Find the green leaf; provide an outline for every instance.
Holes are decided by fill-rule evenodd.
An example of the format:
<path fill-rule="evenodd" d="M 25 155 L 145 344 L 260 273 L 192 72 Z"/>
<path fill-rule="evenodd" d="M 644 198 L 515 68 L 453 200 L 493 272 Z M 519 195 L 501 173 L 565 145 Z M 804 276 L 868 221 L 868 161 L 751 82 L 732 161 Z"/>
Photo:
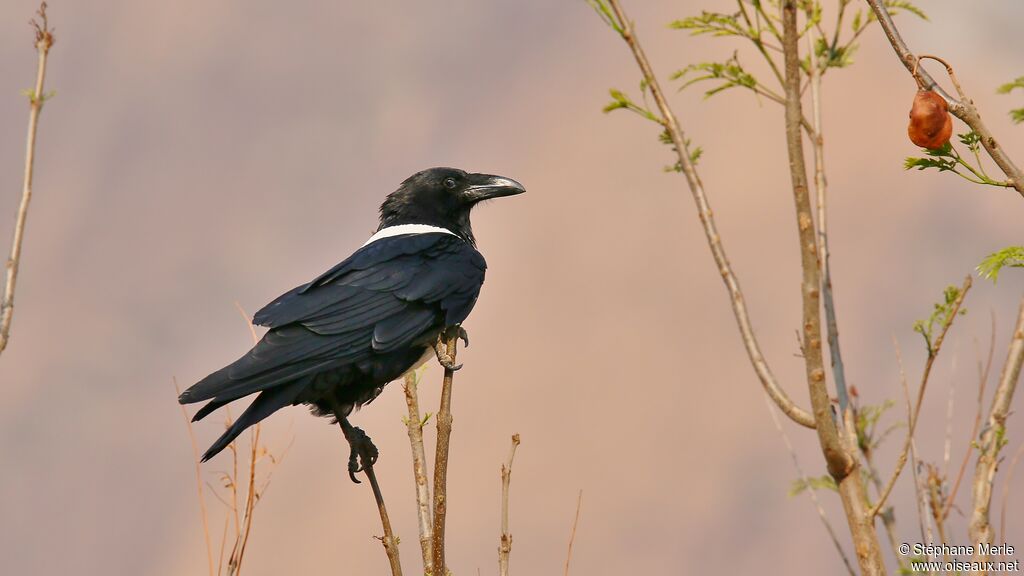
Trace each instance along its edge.
<path fill-rule="evenodd" d="M 932 347 L 933 337 L 933 333 L 936 326 L 940 327 L 949 322 L 954 308 L 954 304 L 959 297 L 961 292 L 960 288 L 954 285 L 948 285 L 943 292 L 944 302 L 933 304 L 933 311 L 927 320 L 919 320 L 914 323 L 913 330 L 921 334 L 925 340 L 927 349 L 930 355 L 934 352 Z M 958 313 L 960 315 L 965 315 L 967 311 L 966 308 L 961 308 Z"/>
<path fill-rule="evenodd" d="M 957 135 L 961 143 L 967 146 L 971 151 L 975 153 L 979 152 L 981 137 L 973 130 L 964 134 L 959 134 Z"/>
<path fill-rule="evenodd" d="M 821 489 L 826 489 L 838 491 L 834 480 L 831 476 L 825 475 L 820 477 L 809 477 L 805 479 L 800 479 L 794 480 L 788 493 L 790 497 L 798 495 L 808 489 L 818 490 Z"/>
<path fill-rule="evenodd" d="M 758 84 L 757 79 L 747 72 L 739 62 L 735 52 L 732 57 L 723 62 L 706 62 L 690 65 L 672 74 L 671 80 L 685 80 L 678 90 L 682 90 L 698 82 L 713 81 L 721 81 L 717 85 L 705 92 L 706 98 L 733 87 L 743 87 L 753 90 Z"/>
<path fill-rule="evenodd" d="M 671 22 L 668 27 L 675 29 L 689 30 L 693 35 L 709 34 L 713 36 L 733 36 L 752 37 L 750 31 L 739 23 L 737 14 L 730 15 L 712 12 L 702 11 L 701 16 L 694 16 Z"/>
<path fill-rule="evenodd" d="M 702 147 L 699 146 L 695 148 L 690 152 L 690 158 L 691 164 L 696 165 L 702 156 L 704 151 Z"/>
<path fill-rule="evenodd" d="M 906 170 L 914 169 L 923 170 L 931 168 L 935 168 L 941 171 L 953 171 L 957 163 L 953 160 L 942 158 L 932 158 L 907 157 L 903 165 Z"/>
<path fill-rule="evenodd" d="M 591 6 L 603 21 L 614 30 L 621 35 L 623 34 L 623 29 L 618 20 L 605 0 L 586 0 L 587 4 Z"/>
<path fill-rule="evenodd" d="M 980 276 L 990 279 L 995 283 L 997 282 L 999 273 L 1003 267 L 1024 267 L 1024 246 L 1010 246 L 987 256 L 976 268 Z"/>
<path fill-rule="evenodd" d="M 1010 93 L 1013 90 L 1019 88 L 1024 89 L 1024 76 L 1022 76 L 1009 83 L 1002 85 L 997 89 L 997 93 L 1004 94 Z M 1010 110 L 1009 113 L 1013 122 L 1018 124 L 1020 123 L 1024 123 L 1024 108 Z"/>
<path fill-rule="evenodd" d="M 1024 89 L 1024 76 L 1016 78 L 1014 81 L 1001 85 L 997 90 L 997 93 L 1001 94 L 1005 94 L 1009 93 L 1013 90 L 1019 88 Z"/>
<path fill-rule="evenodd" d="M 608 113 L 617 109 L 630 107 L 631 103 L 630 99 L 625 94 L 618 90 L 613 88 L 608 91 L 612 99 L 613 100 L 602 109 L 603 113 Z"/>
<path fill-rule="evenodd" d="M 910 2 L 905 0 L 886 0 L 885 5 L 888 9 L 891 15 L 895 16 L 902 12 L 908 12 L 928 22 L 929 19 L 923 10 Z"/>

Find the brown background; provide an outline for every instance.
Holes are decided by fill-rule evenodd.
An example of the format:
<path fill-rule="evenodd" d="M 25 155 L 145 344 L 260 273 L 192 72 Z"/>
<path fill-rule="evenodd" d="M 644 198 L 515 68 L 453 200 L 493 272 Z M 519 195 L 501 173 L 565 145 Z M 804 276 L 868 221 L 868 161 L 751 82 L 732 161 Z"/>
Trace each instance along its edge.
<path fill-rule="evenodd" d="M 517 574 L 560 574 L 578 488 L 585 497 L 573 564 L 573 574 L 839 573 L 842 569 L 808 499 L 785 496 L 795 474 L 743 350 L 682 178 L 660 171 L 671 160 L 654 127 L 624 113 L 601 115 L 609 86 L 636 91 L 638 75 L 626 49 L 581 2 L 169 2 L 52 2 L 57 37 L 48 84 L 58 92 L 42 117 L 36 190 L 25 247 L 12 342 L 0 364 L 0 560 L 4 574 L 202 574 L 206 568 L 187 438 L 170 379 L 188 385 L 244 352 L 250 338 L 232 302 L 251 311 L 345 257 L 372 232 L 378 202 L 403 178 L 424 166 L 451 165 L 515 177 L 530 193 L 482 207 L 473 221 L 492 270 L 468 327 L 473 340 L 456 383 L 450 514 L 450 563 L 457 574 L 493 573 L 498 539 L 499 467 L 513 431 L 524 438 L 513 477 L 513 568 Z M 915 87 L 876 28 L 866 33 L 853 69 L 828 72 L 825 87 L 834 276 L 849 377 L 869 403 L 901 396 L 891 337 L 900 340 L 912 380 L 920 373 L 924 347 L 909 326 L 992 250 L 1019 242 L 1024 203 L 1014 192 L 971 186 L 949 175 L 904 173 L 905 122 Z M 798 265 L 780 108 L 736 91 L 705 102 L 694 90 L 673 98 L 688 133 L 706 152 L 700 167 L 766 354 L 788 391 L 807 406 L 795 336 L 799 324 Z M 257 513 L 246 574 L 383 574 L 386 566 L 370 491 L 344 478 L 345 449 L 338 430 L 294 407 L 270 418 L 264 436 L 277 451 L 295 441 Z M 1021 105 L 1021 95 L 996 96 L 994 87 L 1022 74 L 1019 2 L 921 1 L 934 22 L 899 18 L 911 46 L 948 57 L 1006 148 L 1024 163 L 1024 128 L 1011 126 L 1004 111 Z M 942 460 L 948 390 L 955 386 L 952 460 L 960 463 L 972 418 L 977 351 L 987 347 L 990 311 L 998 317 L 997 364 L 1001 359 L 1023 277 L 1011 270 L 997 287 L 979 281 L 940 360 L 918 438 L 925 459 Z M 26 108 L 18 90 L 31 85 L 35 63 L 28 26 L 35 0 L 5 0 L 0 8 L 0 224 L 9 231 L 20 190 Z M 378 467 L 410 573 L 417 564 L 415 516 L 401 393 L 394 386 L 354 421 L 367 429 L 384 452 Z M 666 22 L 704 8 L 730 10 L 732 2 L 629 2 L 659 75 L 702 59 L 727 57 L 737 45 L 665 29 Z M 908 474 L 894 493 L 902 539 L 919 541 Z M 824 473 L 814 435 L 787 423 L 806 470 Z M 1008 542 L 1024 548 L 1023 472 L 1017 473 Z M 834 496 L 823 495 L 844 543 L 847 532 Z M 1024 427 L 1018 416 L 1011 419 L 1008 455 L 1017 449 Z M 196 429 L 204 446 L 220 432 L 215 418 Z M 434 405 L 440 371 L 433 367 L 423 390 Z M 889 471 L 900 431 L 880 457 Z M 967 543 L 963 520 L 954 517 L 955 543 Z M 211 482 L 227 463 L 220 458 L 206 467 Z"/>

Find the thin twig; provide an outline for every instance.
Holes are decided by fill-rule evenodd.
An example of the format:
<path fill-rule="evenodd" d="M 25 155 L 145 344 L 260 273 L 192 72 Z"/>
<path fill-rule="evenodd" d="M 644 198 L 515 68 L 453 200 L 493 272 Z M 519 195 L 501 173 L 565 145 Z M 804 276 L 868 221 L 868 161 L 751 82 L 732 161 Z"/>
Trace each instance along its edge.
<path fill-rule="evenodd" d="M 774 407 L 765 398 L 766 405 L 776 429 L 782 438 L 797 473 L 798 477 L 805 487 L 828 534 L 836 550 L 840 556 L 850 576 L 857 576 L 855 571 L 840 543 L 837 535 L 831 524 L 823 507 L 817 496 L 816 491 L 811 485 L 810 481 L 802 469 L 796 452 L 777 415 Z"/>
<path fill-rule="evenodd" d="M 966 124 L 980 136 L 980 140 L 989 155 L 1009 179 L 1010 185 L 1024 197 L 1024 173 L 1015 164 L 998 143 L 992 133 L 984 123 L 972 100 L 964 95 L 963 90 L 955 80 L 955 76 L 949 74 L 961 98 L 954 98 L 935 82 L 928 72 L 918 65 L 919 58 L 912 53 L 902 38 L 885 5 L 884 0 L 866 0 L 876 15 L 882 28 L 899 59 L 913 76 L 921 89 L 932 89 L 947 101 L 950 112 Z M 949 72 L 953 68 L 943 61 Z"/>
<path fill-rule="evenodd" d="M 906 463 L 919 417 L 930 373 L 943 343 L 946 335 L 956 317 L 966 296 L 972 285 L 972 278 L 967 275 L 959 292 L 943 322 L 939 334 L 934 343 L 930 345 L 918 392 L 913 414 L 909 416 L 907 435 L 892 476 L 880 496 L 878 501 L 868 512 L 870 519 L 878 514 L 892 490 Z"/>
<path fill-rule="evenodd" d="M 451 403 L 454 369 L 445 367 L 441 394 L 440 407 L 436 416 L 437 434 L 434 477 L 432 550 L 433 558 L 434 576 L 447 576 L 448 571 L 445 559 L 445 526 L 447 507 L 447 472 L 452 424 Z M 458 334 L 458 330 L 449 330 L 445 339 L 446 354 L 453 364 L 456 358 Z"/>
<path fill-rule="evenodd" d="M 983 368 L 979 362 L 979 381 L 976 405 L 976 415 L 965 453 L 955 481 L 943 507 L 942 519 L 945 520 L 954 506 L 954 500 L 963 479 L 967 465 L 973 452 L 974 441 L 978 434 L 983 414 L 983 398 L 994 355 L 996 330 L 996 319 L 993 311 L 991 318 L 991 328 L 989 352 Z"/>
<path fill-rule="evenodd" d="M 820 293 L 820 276 L 815 228 L 810 202 L 800 124 L 802 114 L 800 98 L 800 65 L 795 0 L 786 0 L 782 4 L 783 20 L 783 38 L 786 104 L 786 138 L 793 193 L 797 217 L 802 273 L 801 292 L 803 305 L 802 338 L 803 355 L 813 411 L 820 441 L 830 473 L 837 479 L 845 477 L 853 467 L 852 458 L 842 449 L 831 413 L 831 404 L 826 387 L 821 348 Z"/>
<path fill-rule="evenodd" d="M 925 510 L 925 503 L 921 496 L 917 473 L 918 465 L 916 454 L 916 446 L 912 441 L 910 447 L 911 467 L 915 489 L 915 500 L 918 513 L 919 528 L 923 542 L 931 542 L 931 538 L 925 538 L 926 526 L 928 522 Z M 899 369 L 900 380 L 906 406 L 908 426 L 913 419 L 913 404 L 910 393 L 900 347 L 894 334 L 893 343 Z M 905 451 L 900 456 L 905 460 L 907 456 Z M 885 490 L 880 488 L 878 493 L 885 494 Z M 887 489 L 891 491 L 892 486 L 887 484 Z M 879 503 L 885 505 L 880 496 Z"/>
<path fill-rule="evenodd" d="M 661 116 L 660 120 L 671 140 L 681 168 L 697 208 L 698 214 L 715 263 L 730 296 L 730 303 L 746 350 L 752 365 L 764 389 L 783 413 L 795 422 L 809 428 L 815 428 L 814 416 L 794 403 L 779 385 L 762 352 L 749 318 L 743 293 L 723 246 L 705 190 L 690 156 L 684 133 L 670 106 L 636 35 L 632 23 L 625 14 L 618 0 L 593 0 L 599 13 L 619 34 L 631 50 L 643 77 L 645 85 L 653 97 Z"/>
<path fill-rule="evenodd" d="M 1000 522 L 1000 542 L 1006 543 L 1006 514 L 1014 472 L 1019 461 L 1024 453 L 1024 443 L 1020 443 L 1009 465 L 1006 479 L 1004 483 L 1001 499 Z"/>
<path fill-rule="evenodd" d="M 403 387 L 408 411 L 406 422 L 412 452 L 414 477 L 416 488 L 417 514 L 419 523 L 419 537 L 425 574 L 431 574 L 433 558 L 432 551 L 432 515 L 430 497 L 430 489 L 427 477 L 427 467 L 423 437 L 423 428 L 425 421 L 420 415 L 418 399 L 418 389 L 419 375 L 414 369 L 405 374 Z"/>
<path fill-rule="evenodd" d="M 397 540 L 394 535 L 383 497 L 374 471 L 372 462 L 367 459 L 363 460 L 363 470 L 370 484 L 380 515 L 384 534 L 380 539 L 386 552 L 388 558 L 392 576 L 402 576 L 402 570 L 401 566 Z"/>
<path fill-rule="evenodd" d="M 582 502 L 582 496 L 583 492 L 581 488 L 578 493 L 577 505 L 568 545 L 567 554 L 564 570 L 564 576 L 568 576 L 569 572 L 573 549 L 575 539 L 579 520 Z"/>
<path fill-rule="evenodd" d="M 517 447 L 520 443 L 520 437 L 518 433 L 512 436 L 510 452 L 506 461 L 501 468 L 502 495 L 501 514 L 501 533 L 498 551 L 499 561 L 499 576 L 509 576 L 509 560 L 512 543 L 512 537 L 509 527 L 509 497 L 512 466 Z"/>
<path fill-rule="evenodd" d="M 234 305 L 246 323 L 254 344 L 259 344 L 259 337 L 256 331 L 256 329 L 250 317 L 238 301 L 234 301 Z"/>
<path fill-rule="evenodd" d="M 989 515 L 992 487 L 999 460 L 999 452 L 1005 443 L 1006 423 L 1012 400 L 1024 361 L 1024 299 L 1022 299 L 1012 335 L 1006 360 L 993 399 L 985 427 L 978 442 L 979 452 L 972 489 L 972 510 L 969 526 L 970 541 L 977 544 L 994 542 L 994 531 L 990 523 Z M 977 546 L 974 561 L 986 561 L 988 556 L 982 553 L 981 546 Z"/>
<path fill-rule="evenodd" d="M 209 528 L 208 514 L 204 494 L 200 459 L 200 455 L 191 420 L 184 405 L 180 405 L 181 410 L 185 421 L 193 453 L 194 468 L 199 502 L 208 562 L 208 571 L 211 576 L 215 574 L 214 567 L 212 545 Z M 176 378 L 172 378 L 173 384 L 177 395 L 180 396 L 180 388 L 177 383 Z"/>
<path fill-rule="evenodd" d="M 254 426 L 252 430 L 250 444 L 250 458 L 245 510 L 243 520 L 244 526 L 242 538 L 235 561 L 235 574 L 239 573 L 241 569 L 242 563 L 251 531 L 254 512 L 257 499 L 257 495 L 255 489 L 255 480 L 260 431 L 260 426 Z"/>
<path fill-rule="evenodd" d="M 815 29 L 811 28 L 808 32 L 810 83 L 813 131 L 811 138 L 814 152 L 814 165 L 818 237 L 819 260 L 821 269 L 823 298 L 826 317 L 826 325 L 832 370 L 839 401 L 840 412 L 846 416 L 849 401 L 843 361 L 839 342 L 838 327 L 833 296 L 828 239 L 827 198 L 827 181 L 825 172 L 821 90 L 821 75 L 815 54 L 816 46 Z"/>
<path fill-rule="evenodd" d="M 13 316 L 15 290 L 20 263 L 20 258 L 32 188 L 35 154 L 35 146 L 38 122 L 44 102 L 48 98 L 44 91 L 44 82 L 49 51 L 54 43 L 53 29 L 49 27 L 46 2 L 42 2 L 37 12 L 38 19 L 31 22 L 35 32 L 35 46 L 38 53 L 37 75 L 34 90 L 29 95 L 30 107 L 22 194 L 16 218 L 10 255 L 7 261 L 3 296 L 0 302 L 0 353 L 5 349 L 9 340 Z"/>
<path fill-rule="evenodd" d="M 821 346 L 821 279 L 816 230 L 810 200 L 802 140 L 801 69 L 796 0 L 784 0 L 781 4 L 782 17 L 786 104 L 785 111 L 785 131 L 801 258 L 802 344 L 806 379 L 820 447 L 829 473 L 837 485 L 862 574 L 869 576 L 885 574 L 885 568 L 873 518 L 864 516 L 867 494 L 859 469 L 859 460 L 852 457 L 852 442 L 840 439 L 826 383 Z"/>
<path fill-rule="evenodd" d="M 224 565 L 224 556 L 226 549 L 227 535 L 230 522 L 230 516 L 225 515 L 224 529 L 223 529 L 217 564 L 217 575 L 220 576 L 222 573 Z"/>

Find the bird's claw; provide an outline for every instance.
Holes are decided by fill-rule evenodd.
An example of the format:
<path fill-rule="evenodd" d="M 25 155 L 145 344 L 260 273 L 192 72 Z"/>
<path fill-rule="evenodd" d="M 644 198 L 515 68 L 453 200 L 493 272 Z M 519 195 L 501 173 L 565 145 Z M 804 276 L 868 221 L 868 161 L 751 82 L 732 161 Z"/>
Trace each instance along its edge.
<path fill-rule="evenodd" d="M 373 466 L 377 460 L 380 453 L 369 437 L 363 430 L 357 427 L 352 427 L 346 436 L 351 448 L 348 466 L 348 470 L 350 478 L 354 483 L 362 483 L 356 478 L 355 474 Z"/>
<path fill-rule="evenodd" d="M 468 332 L 461 326 L 453 326 L 439 336 L 437 341 L 434 346 L 435 351 L 438 361 L 444 368 L 453 372 L 462 368 L 463 364 L 456 364 L 454 356 L 447 353 L 446 340 L 453 335 L 462 340 L 466 348 L 469 346 L 469 341 Z"/>

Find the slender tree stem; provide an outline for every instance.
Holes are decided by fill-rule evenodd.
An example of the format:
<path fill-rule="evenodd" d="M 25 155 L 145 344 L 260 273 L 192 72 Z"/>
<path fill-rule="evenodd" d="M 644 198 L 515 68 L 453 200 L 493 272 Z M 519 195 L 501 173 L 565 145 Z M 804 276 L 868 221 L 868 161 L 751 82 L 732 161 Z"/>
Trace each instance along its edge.
<path fill-rule="evenodd" d="M 384 535 L 380 538 L 388 557 L 392 576 L 402 576 L 402 571 L 397 541 L 394 535 L 384 500 L 377 480 L 375 474 L 372 463 L 366 462 L 364 465 L 364 472 L 369 481 L 378 507 L 383 529 Z"/>
<path fill-rule="evenodd" d="M 55 40 L 48 23 L 46 2 L 42 2 L 37 13 L 39 19 L 32 22 L 35 29 L 35 45 L 38 55 L 37 75 L 33 92 L 29 96 L 30 106 L 22 194 L 16 218 L 10 254 L 6 264 L 4 292 L 0 304 L 0 353 L 4 350 L 8 344 L 13 317 L 15 289 L 20 265 L 20 258 L 29 206 L 31 200 L 35 155 L 36 137 L 39 117 L 45 100 L 44 83 L 49 52 Z"/>
<path fill-rule="evenodd" d="M 795 404 L 779 385 L 762 353 L 749 318 L 743 293 L 723 246 L 704 187 L 691 160 L 684 133 L 669 105 L 661 87 L 634 31 L 632 23 L 623 11 L 619 0 L 607 0 L 607 6 L 599 3 L 597 7 L 600 14 L 620 35 L 632 52 L 646 84 L 654 99 L 661 116 L 660 121 L 670 138 L 695 203 L 715 263 L 730 296 L 730 302 L 748 356 L 765 391 L 784 414 L 796 423 L 811 428 L 815 426 L 814 416 Z"/>
<path fill-rule="evenodd" d="M 972 490 L 972 508 L 969 525 L 970 542 L 976 545 L 980 543 L 994 544 L 994 531 L 990 523 L 990 509 L 993 483 L 999 461 L 999 453 L 1006 441 L 1006 421 L 1024 361 L 1024 299 L 1022 299 L 1018 313 L 1007 356 L 993 399 L 986 425 L 978 442 L 979 450 Z M 988 555 L 983 553 L 978 545 L 973 560 L 982 562 L 988 560 Z"/>
<path fill-rule="evenodd" d="M 983 368 L 979 359 L 979 380 L 975 418 L 966 451 L 954 483 L 943 506 L 942 520 L 946 519 L 952 509 L 956 494 L 957 494 L 966 470 L 967 465 L 973 452 L 973 443 L 978 434 L 983 414 L 983 399 L 994 355 L 996 330 L 996 320 L 993 312 L 991 322 L 990 345 L 986 361 Z"/>
<path fill-rule="evenodd" d="M 405 375 L 403 388 L 405 396 L 408 412 L 406 423 L 412 451 L 414 476 L 416 487 L 417 515 L 419 523 L 419 537 L 425 574 L 431 574 L 433 558 L 432 551 L 432 515 L 430 497 L 430 489 L 427 477 L 427 467 L 423 437 L 423 427 L 424 423 L 420 415 L 418 400 L 418 374 L 413 370 Z"/>
<path fill-rule="evenodd" d="M 447 473 L 452 423 L 451 407 L 454 370 L 450 368 L 445 368 L 439 410 L 436 417 L 437 425 L 437 440 L 435 462 L 433 503 L 434 501 L 432 544 L 434 576 L 447 576 L 448 571 L 445 559 L 445 527 L 447 507 Z M 445 337 L 446 353 L 453 364 L 456 358 L 458 330 L 449 330 Z"/>
<path fill-rule="evenodd" d="M 208 568 L 209 576 L 214 576 L 215 572 L 213 559 L 212 542 L 210 534 L 208 516 L 204 494 L 202 476 L 200 455 L 191 420 L 184 405 L 180 405 L 188 433 L 194 457 L 194 470 L 196 479 L 196 483 L 205 543 L 207 552 Z M 181 392 L 176 379 L 172 379 L 177 397 Z"/>
<path fill-rule="evenodd" d="M 967 275 L 959 293 L 943 323 L 939 334 L 934 343 L 930 344 L 926 361 L 913 412 L 909 417 L 907 435 L 902 449 L 898 458 L 895 470 L 881 493 L 878 501 L 868 512 L 871 519 L 880 512 L 900 475 L 905 464 L 912 445 L 914 432 L 918 422 L 925 392 L 932 368 L 940 350 L 945 337 L 959 312 L 965 297 L 972 285 L 972 278 Z"/>
<path fill-rule="evenodd" d="M 573 549 L 575 539 L 579 520 L 582 502 L 582 489 L 578 491 L 577 505 L 573 523 L 571 530 L 563 576 L 569 576 L 569 572 Z"/>
<path fill-rule="evenodd" d="M 822 523 L 850 576 L 857 576 L 853 568 L 823 507 L 817 496 L 815 488 L 811 486 L 810 481 L 804 472 L 796 452 L 777 415 L 775 408 L 766 400 L 766 405 L 776 429 L 781 437 L 789 454 L 798 478 L 803 483 L 810 498 L 814 505 Z"/>
<path fill-rule="evenodd" d="M 941 95 L 947 102 L 951 113 L 965 123 L 980 136 L 980 140 L 989 155 L 1008 178 L 1011 186 L 1024 197 L 1024 174 L 1006 153 L 996 140 L 994 136 L 982 120 L 980 114 L 971 99 L 965 96 L 959 84 L 951 72 L 951 77 L 961 99 L 954 98 L 941 87 L 937 83 L 926 70 L 919 66 L 919 58 L 913 54 L 902 38 L 885 5 L 884 0 L 866 0 L 874 12 L 887 38 L 901 62 L 913 76 L 920 89 L 926 90 L 930 89 Z M 947 64 L 947 72 L 953 69 Z"/>
<path fill-rule="evenodd" d="M 512 466 L 517 447 L 520 443 L 520 434 L 513 434 L 510 451 L 506 461 L 502 466 L 501 471 L 502 493 L 501 518 L 501 533 L 499 547 L 499 576 L 509 576 L 509 562 L 512 543 L 512 537 L 509 527 L 509 497 Z"/>
<path fill-rule="evenodd" d="M 831 364 L 841 412 L 846 420 L 849 401 L 843 361 L 839 341 L 838 327 L 833 296 L 828 238 L 827 199 L 827 182 L 825 168 L 821 89 L 821 72 L 815 55 L 816 31 L 813 27 L 808 30 L 810 85 L 813 133 L 811 139 L 814 155 L 814 175 L 816 198 L 819 259 L 821 270 L 823 296 Z"/>
<path fill-rule="evenodd" d="M 802 339 L 806 378 L 820 444 L 830 475 L 835 479 L 843 504 L 862 574 L 872 576 L 886 573 L 873 519 L 865 515 L 866 494 L 857 459 L 853 458 L 839 435 L 831 410 L 831 403 L 826 385 L 821 346 L 820 292 L 821 280 L 815 226 L 808 189 L 801 130 L 802 111 L 801 100 L 801 67 L 798 47 L 797 0 L 783 0 L 782 5 L 783 39 L 786 101 L 785 128 L 800 247 L 802 275 L 803 326 Z"/>

